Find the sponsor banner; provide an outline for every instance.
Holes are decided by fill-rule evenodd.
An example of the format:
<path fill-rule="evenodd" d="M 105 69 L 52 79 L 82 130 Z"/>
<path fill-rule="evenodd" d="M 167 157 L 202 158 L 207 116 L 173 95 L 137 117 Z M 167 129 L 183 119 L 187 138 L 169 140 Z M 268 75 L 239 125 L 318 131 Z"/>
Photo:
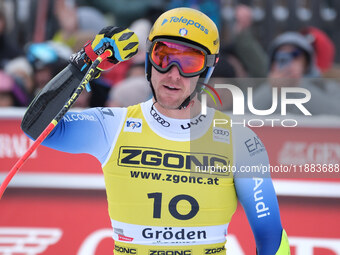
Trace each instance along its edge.
<path fill-rule="evenodd" d="M 272 166 L 277 166 L 277 171 L 272 171 L 272 178 L 287 178 L 324 179 L 328 181 L 333 178 L 334 181 L 340 181 L 340 138 L 339 134 L 340 128 L 314 127 L 306 127 L 290 128 L 290 129 L 279 127 L 274 128 L 270 127 L 263 127 L 259 128 L 252 128 L 263 143 L 254 143 L 250 149 L 255 151 L 262 149 L 262 144 L 267 148 L 267 152 Z M 286 170 L 282 171 L 282 166 L 286 166 Z"/>
<path fill-rule="evenodd" d="M 289 129 L 281 127 L 263 127 L 259 128 L 252 128 L 258 136 L 245 142 L 251 156 L 257 154 L 265 147 L 268 153 L 273 177 L 284 178 L 340 178 L 340 172 L 339 168 L 340 162 L 340 143 L 339 128 L 313 127 L 298 127 Z M 97 173 L 101 173 L 101 168 L 100 164 L 93 156 L 85 154 L 70 154 L 57 151 L 40 145 L 37 150 L 34 152 L 21 169 L 22 172 L 39 173 Z M 0 118 L 0 172 L 8 172 L 18 159 L 25 153 L 32 142 L 20 129 L 20 119 L 6 119 Z M 126 131 L 131 132 L 139 132 L 143 124 L 139 120 L 135 119 L 126 121 Z M 214 138 L 229 144 L 229 135 L 228 130 L 216 129 Z"/>
<path fill-rule="evenodd" d="M 137 244 L 143 243 L 146 245 L 166 245 L 170 246 L 175 245 L 182 245 L 201 244 L 222 243 L 224 242 L 224 238 L 227 232 L 227 225 L 196 227 L 165 227 L 147 226 L 131 224 L 126 223 L 113 220 L 111 220 L 113 228 L 113 235 L 114 239 L 128 243 Z"/>
<path fill-rule="evenodd" d="M 18 254 L 41 255 L 76 254 L 80 255 L 97 254 L 112 254 L 113 247 L 112 232 L 110 228 L 110 220 L 107 211 L 107 203 L 104 191 L 90 191 L 92 192 L 70 190 L 66 191 L 58 190 L 50 190 L 8 189 L 4 195 L 0 202 L 0 254 Z"/>
<path fill-rule="evenodd" d="M 107 210 L 105 191 L 80 191 L 9 189 L 0 203 L 0 254 L 33 254 L 50 255 L 69 254 L 88 255 L 111 254 L 114 248 L 112 238 L 113 232 Z M 340 222 L 337 217 L 340 213 L 340 202 L 336 199 L 294 198 L 279 198 L 282 223 L 288 234 L 291 247 L 292 255 L 333 255 L 340 254 Z M 228 228 L 227 255 L 239 255 L 254 254 L 255 248 L 255 242 L 245 214 L 241 206 L 237 210 Z M 131 245 L 133 244 L 125 240 L 120 242 L 120 246 L 116 248 L 122 254 L 140 254 Z M 213 255 L 222 249 L 208 250 Z"/>
<path fill-rule="evenodd" d="M 48 148 L 44 146 L 40 145 L 37 150 L 33 153 L 20 170 L 20 172 L 49 173 L 101 173 L 101 165 L 93 156 L 84 154 L 71 154 L 65 153 Z M 21 121 L 18 119 L 0 119 L 0 173 L 7 173 L 21 156 L 24 154 L 32 143 L 32 141 L 24 134 L 20 128 Z"/>
<path fill-rule="evenodd" d="M 270 169 L 273 178 L 290 178 L 321 179 L 339 181 L 340 173 L 340 139 L 339 132 L 340 128 L 330 127 L 310 127 L 312 126 L 290 128 L 276 127 L 265 127 L 253 128 L 257 135 L 244 143 L 251 155 L 255 155 L 266 147 L 270 161 Z M 85 154 L 69 154 L 54 150 L 40 145 L 23 166 L 20 172 L 29 173 L 63 173 L 102 174 L 100 163 L 93 156 Z M 32 142 L 20 129 L 20 119 L 12 118 L 0 118 L 0 173 L 7 173 L 19 158 L 25 153 Z M 138 132 L 142 127 L 141 121 L 137 119 L 130 119 L 125 124 L 126 132 Z M 216 129 L 213 138 L 229 144 L 229 130 Z"/>

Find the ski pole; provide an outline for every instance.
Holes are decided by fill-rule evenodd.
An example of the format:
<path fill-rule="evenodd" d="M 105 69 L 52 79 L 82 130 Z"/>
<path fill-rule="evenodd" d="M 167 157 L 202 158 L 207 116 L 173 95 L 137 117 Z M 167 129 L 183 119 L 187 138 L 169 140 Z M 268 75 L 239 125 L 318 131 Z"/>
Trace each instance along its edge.
<path fill-rule="evenodd" d="M 29 148 L 23 156 L 17 161 L 1 184 L 0 189 L 0 200 L 3 194 L 12 178 L 18 171 L 29 157 L 35 150 L 44 140 L 50 133 L 78 98 L 85 87 L 94 76 L 96 73 L 96 69 L 99 64 L 107 58 L 112 55 L 112 51 L 107 49 L 104 53 L 97 57 L 97 59 L 93 62 L 83 78 L 81 82 L 72 95 L 60 111 Z"/>

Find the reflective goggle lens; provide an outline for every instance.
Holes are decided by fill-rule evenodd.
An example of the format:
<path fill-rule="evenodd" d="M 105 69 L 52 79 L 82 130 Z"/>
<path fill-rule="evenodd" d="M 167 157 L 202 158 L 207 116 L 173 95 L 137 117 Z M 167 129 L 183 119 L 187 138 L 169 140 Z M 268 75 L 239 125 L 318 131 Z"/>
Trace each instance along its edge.
<path fill-rule="evenodd" d="M 157 65 L 160 69 L 165 71 L 171 64 L 176 63 L 181 70 L 185 74 L 190 74 L 198 72 L 204 69 L 205 65 L 205 53 L 199 49 L 193 48 L 189 46 L 165 41 L 157 41 L 154 45 L 151 52 L 151 59 L 154 65 Z"/>

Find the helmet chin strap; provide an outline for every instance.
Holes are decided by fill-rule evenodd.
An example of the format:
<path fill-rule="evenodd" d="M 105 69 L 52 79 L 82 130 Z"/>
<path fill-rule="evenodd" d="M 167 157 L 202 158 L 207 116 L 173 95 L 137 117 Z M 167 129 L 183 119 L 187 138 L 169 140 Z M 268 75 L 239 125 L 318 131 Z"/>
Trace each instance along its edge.
<path fill-rule="evenodd" d="M 204 78 L 204 82 L 197 82 L 197 84 L 194 91 L 193 91 L 191 95 L 186 98 L 178 108 L 179 110 L 184 109 L 188 106 L 191 100 L 195 97 L 197 93 L 202 91 L 202 86 L 203 88 L 205 84 L 207 84 L 211 76 L 214 69 L 214 67 L 209 67 L 207 70 L 207 71 Z"/>
<path fill-rule="evenodd" d="M 197 92 L 197 86 L 193 92 L 192 92 L 190 96 L 187 97 L 177 109 L 179 110 L 184 109 L 188 106 L 191 100 L 196 96 Z"/>

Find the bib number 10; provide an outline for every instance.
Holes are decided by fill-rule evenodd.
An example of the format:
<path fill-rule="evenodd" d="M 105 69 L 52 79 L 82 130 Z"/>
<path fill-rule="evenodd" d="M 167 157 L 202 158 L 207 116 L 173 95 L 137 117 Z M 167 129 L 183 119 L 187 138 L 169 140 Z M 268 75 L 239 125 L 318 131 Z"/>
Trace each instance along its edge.
<path fill-rule="evenodd" d="M 191 196 L 183 194 L 181 194 L 172 198 L 169 203 L 168 208 L 171 215 L 175 218 L 179 220 L 188 220 L 192 218 L 198 213 L 199 209 L 199 205 L 196 199 Z M 149 199 L 154 199 L 153 219 L 154 218 L 161 218 L 162 193 L 158 192 L 154 193 L 149 193 L 147 194 Z M 189 202 L 191 206 L 191 210 L 186 214 L 181 214 L 177 209 L 177 204 L 183 200 Z"/>

